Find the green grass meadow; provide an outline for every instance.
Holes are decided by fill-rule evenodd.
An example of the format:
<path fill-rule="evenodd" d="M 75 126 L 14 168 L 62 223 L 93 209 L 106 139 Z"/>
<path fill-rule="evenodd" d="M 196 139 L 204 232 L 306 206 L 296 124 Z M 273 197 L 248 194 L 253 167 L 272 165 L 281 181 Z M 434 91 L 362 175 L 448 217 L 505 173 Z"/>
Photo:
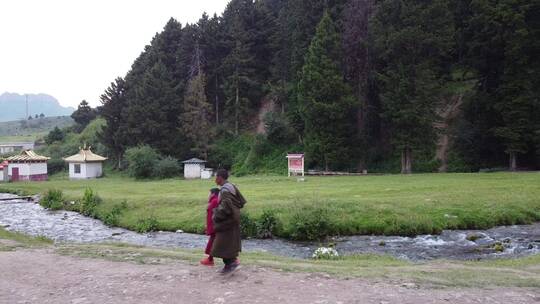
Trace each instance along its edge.
<path fill-rule="evenodd" d="M 304 215 L 323 210 L 325 219 L 331 226 L 331 233 L 337 235 L 375 234 L 398 235 L 411 235 L 431 233 L 438 233 L 443 229 L 484 229 L 500 225 L 525 224 L 540 220 L 540 173 L 502 173 L 392 175 L 341 177 L 307 177 L 303 183 L 294 178 L 275 176 L 251 176 L 231 179 L 241 190 L 248 201 L 244 212 L 254 219 L 260 217 L 264 211 L 271 210 L 280 223 L 276 235 L 289 238 L 297 227 L 295 222 Z M 151 216 L 157 219 L 159 230 L 178 230 L 199 233 L 203 233 L 208 191 L 214 185 L 212 181 L 173 179 L 165 180 L 138 181 L 118 174 L 95 180 L 71 181 L 64 174 L 52 177 L 50 181 L 0 184 L 0 191 L 23 191 L 27 193 L 42 193 L 49 189 L 61 189 L 67 200 L 77 200 L 81 198 L 85 189 L 89 186 L 105 200 L 98 208 L 98 214 L 105 215 L 116 204 L 126 201 L 128 207 L 119 218 L 119 226 L 134 229 L 140 219 Z"/>

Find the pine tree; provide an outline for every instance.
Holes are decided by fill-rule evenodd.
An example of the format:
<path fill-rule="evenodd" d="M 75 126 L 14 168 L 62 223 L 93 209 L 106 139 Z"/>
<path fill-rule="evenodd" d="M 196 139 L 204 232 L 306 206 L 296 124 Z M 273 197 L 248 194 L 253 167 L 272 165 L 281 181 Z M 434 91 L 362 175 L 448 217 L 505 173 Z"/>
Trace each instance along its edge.
<path fill-rule="evenodd" d="M 426 149 L 433 150 L 435 139 L 435 133 L 433 125 L 436 119 L 435 106 L 441 97 L 445 75 L 444 62 L 452 48 L 452 39 L 453 29 L 452 18 L 446 0 L 422 1 L 383 0 L 380 5 L 374 18 L 373 26 L 374 46 L 380 60 L 378 70 L 381 92 L 380 96 L 383 108 L 382 116 L 389 129 L 393 146 L 401 153 L 401 161 L 402 173 L 412 173 L 412 155 L 414 150 Z"/>
<path fill-rule="evenodd" d="M 224 87 L 226 99 L 225 119 L 232 127 L 234 134 L 239 135 L 241 124 L 244 126 L 259 100 L 257 100 L 263 96 L 259 93 L 261 84 L 257 82 L 255 63 L 255 57 L 252 50 L 253 38 L 253 33 L 247 27 L 243 19 L 246 15 L 250 15 L 253 11 L 253 2 L 244 0 L 236 0 L 229 3 L 228 7 L 224 14 L 225 24 L 227 35 L 227 44 L 230 51 L 224 60 L 221 68 L 225 76 Z"/>
<path fill-rule="evenodd" d="M 375 58 L 373 48 L 369 35 L 371 31 L 370 21 L 375 11 L 375 0 L 349 0 L 343 12 L 343 43 L 346 80 L 353 90 L 358 105 L 357 112 L 357 124 L 358 150 L 355 154 L 359 155 L 360 161 L 358 165 L 359 170 L 365 169 L 367 160 L 372 154 L 380 154 L 378 150 L 381 141 L 380 106 L 375 78 Z"/>
<path fill-rule="evenodd" d="M 501 84 L 492 97 L 495 102 L 494 108 L 499 112 L 502 118 L 501 124 L 493 128 L 494 134 L 502 140 L 506 148 L 505 152 L 509 155 L 509 168 L 514 172 L 517 168 L 517 156 L 528 152 L 533 145 L 533 138 L 538 119 L 537 112 L 539 102 L 534 82 L 540 77 L 540 71 L 533 66 L 537 63 L 539 49 L 533 47 L 539 37 L 533 35 L 532 28 L 533 18 L 538 18 L 538 12 L 534 15 L 530 1 L 518 0 L 502 0 L 498 3 L 495 18 L 500 22 L 499 35 L 504 44 L 504 48 L 500 50 L 504 55 L 504 71 L 501 77 Z M 535 8 L 540 10 L 540 5 Z"/>
<path fill-rule="evenodd" d="M 472 134 L 467 142 L 473 143 L 463 149 L 471 154 L 472 162 L 485 166 L 499 166 L 507 156 L 510 170 L 516 170 L 518 163 L 518 156 L 534 151 L 535 139 L 535 132 L 538 128 L 539 104 L 538 100 L 540 71 L 538 56 L 540 52 L 539 39 L 540 2 L 519 0 L 475 0 L 467 7 L 469 16 L 462 31 L 465 42 L 464 62 L 477 74 L 476 93 L 467 105 L 466 116 Z"/>
<path fill-rule="evenodd" d="M 341 71 L 339 59 L 341 55 L 340 39 L 334 23 L 329 14 L 325 13 L 317 27 L 315 36 L 310 44 L 301 75 L 298 92 L 298 97 L 302 116 L 305 122 L 305 148 L 307 157 L 312 164 L 323 166 L 327 170 L 334 168 L 342 168 L 349 164 L 351 147 L 350 139 L 353 131 L 354 120 L 352 115 L 353 99 L 348 86 L 344 81 Z"/>
<path fill-rule="evenodd" d="M 213 105 L 214 122 L 217 126 L 220 122 L 220 116 L 222 111 L 224 96 L 222 88 L 223 82 L 223 74 L 220 67 L 226 55 L 224 37 L 224 31 L 222 26 L 220 26 L 220 18 L 215 14 L 211 19 L 205 13 L 197 24 L 198 29 L 197 40 L 201 50 L 204 55 L 204 59 L 202 63 L 204 72 L 206 70 L 207 80 L 206 90 L 209 101 L 211 101 Z"/>
<path fill-rule="evenodd" d="M 300 75 L 308 48 L 313 37 L 317 26 L 320 21 L 325 10 L 326 9 L 335 20 L 339 20 L 345 0 L 315 0 L 311 1 L 293 0 L 286 0 L 278 6 L 280 10 L 276 18 L 276 31 L 272 39 L 272 44 L 275 49 L 271 68 L 272 72 L 272 77 L 271 88 L 274 98 L 278 100 L 291 125 L 298 132 L 299 141 L 303 142 L 304 128 L 305 124 L 302 117 L 299 101 L 297 100 L 298 94 L 299 75 Z"/>
<path fill-rule="evenodd" d="M 171 18 L 162 32 L 157 34 L 134 63 L 126 78 L 126 102 L 127 106 L 122 116 L 126 137 L 129 141 L 128 146 L 149 145 L 163 154 L 181 158 L 185 157 L 189 149 L 184 137 L 177 132 L 181 126 L 178 117 L 182 107 L 185 84 L 188 74 L 189 62 L 185 65 L 180 59 L 179 54 L 184 33 L 180 23 Z"/>
<path fill-rule="evenodd" d="M 208 152 L 213 135 L 213 130 L 211 122 L 211 117 L 212 105 L 208 102 L 205 90 L 206 83 L 205 76 L 202 69 L 201 54 L 198 44 L 195 50 L 192 68 L 192 77 L 188 83 L 184 98 L 183 112 L 181 116 L 182 126 L 182 130 L 186 137 L 192 142 L 193 146 L 191 150 L 204 159 L 208 160 Z"/>
<path fill-rule="evenodd" d="M 110 85 L 101 96 L 100 99 L 102 104 L 101 115 L 107 122 L 99 134 L 100 141 L 103 143 L 112 154 L 112 158 L 116 161 L 116 166 L 119 170 L 121 167 L 123 155 L 130 141 L 127 133 L 124 114 L 127 109 L 127 102 L 125 94 L 126 90 L 126 82 L 120 77 L 110 84 Z"/>
<path fill-rule="evenodd" d="M 231 74 L 226 77 L 225 84 L 225 91 L 227 96 L 226 105 L 228 107 L 228 111 L 227 111 L 232 118 L 234 134 L 238 136 L 240 129 L 241 122 L 245 121 L 245 117 L 249 116 L 250 104 L 250 100 L 247 94 L 247 90 L 255 84 L 254 80 L 250 77 L 252 69 L 251 64 L 253 58 L 249 53 L 249 49 L 246 44 L 239 40 L 237 40 L 234 48 L 225 61 L 225 64 L 229 66 L 232 69 Z"/>
<path fill-rule="evenodd" d="M 178 118 L 179 108 L 179 99 L 176 93 L 176 82 L 175 82 L 163 63 L 159 61 L 149 70 L 144 75 L 140 85 L 135 90 L 134 100 L 130 100 L 130 105 L 127 110 L 126 117 L 126 122 L 128 133 L 134 145 L 140 145 L 145 144 L 157 149 L 160 153 L 176 157 L 183 157 L 187 148 L 183 142 L 183 138 L 177 133 L 180 126 Z"/>
<path fill-rule="evenodd" d="M 76 111 L 72 113 L 71 118 L 72 117 L 76 124 L 76 128 L 77 132 L 81 132 L 90 122 L 91 121 L 96 118 L 96 114 L 95 110 L 90 107 L 86 100 L 83 100 L 78 106 L 77 110 Z"/>
<path fill-rule="evenodd" d="M 53 144 L 54 142 L 58 142 L 63 140 L 65 136 L 64 132 L 56 126 L 55 127 L 55 128 L 49 132 L 47 136 L 45 138 L 45 143 L 47 143 L 49 145 Z"/>

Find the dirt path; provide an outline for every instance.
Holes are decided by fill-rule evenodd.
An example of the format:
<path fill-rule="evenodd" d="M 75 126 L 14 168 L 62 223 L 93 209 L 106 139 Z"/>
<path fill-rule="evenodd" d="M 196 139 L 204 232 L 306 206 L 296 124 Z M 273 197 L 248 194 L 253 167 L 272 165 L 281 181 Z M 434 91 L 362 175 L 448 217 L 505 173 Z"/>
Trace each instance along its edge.
<path fill-rule="evenodd" d="M 46 250 L 20 250 L 9 252 L 0 252 L 0 303 L 153 303 L 298 303 L 416 303 L 540 303 L 540 292 L 529 289 L 447 289 L 441 290 L 417 288 L 414 284 L 405 284 L 397 285 L 388 283 L 354 279 L 347 280 L 335 279 L 325 275 L 286 273 L 255 267 L 246 266 L 227 280 L 216 274 L 214 269 L 184 264 L 166 265 L 141 265 L 125 262 L 114 262 L 97 259 L 88 259 L 58 255 Z"/>

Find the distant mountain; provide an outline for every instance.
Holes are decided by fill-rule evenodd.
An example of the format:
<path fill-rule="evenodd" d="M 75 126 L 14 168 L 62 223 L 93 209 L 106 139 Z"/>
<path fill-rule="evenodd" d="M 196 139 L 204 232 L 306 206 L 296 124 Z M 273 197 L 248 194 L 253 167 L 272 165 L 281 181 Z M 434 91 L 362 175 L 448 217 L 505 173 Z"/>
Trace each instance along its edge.
<path fill-rule="evenodd" d="M 57 99 L 47 94 L 28 94 L 28 114 L 33 116 L 43 114 L 48 117 L 55 116 L 62 116 L 71 115 L 75 109 L 71 107 L 64 107 L 59 104 Z M 15 93 L 9 93 L 7 92 L 0 95 L 0 122 L 17 120 L 22 119 L 27 119 L 26 110 L 26 96 Z"/>

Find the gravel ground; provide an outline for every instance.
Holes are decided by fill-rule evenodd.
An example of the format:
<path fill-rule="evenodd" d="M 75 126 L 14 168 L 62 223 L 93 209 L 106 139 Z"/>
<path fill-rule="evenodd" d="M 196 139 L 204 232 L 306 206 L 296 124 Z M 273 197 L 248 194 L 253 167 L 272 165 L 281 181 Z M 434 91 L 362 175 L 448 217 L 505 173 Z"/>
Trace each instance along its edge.
<path fill-rule="evenodd" d="M 25 249 L 16 251 L 0 252 L 0 303 L 153 303 L 296 303 L 374 303 L 379 304 L 398 303 L 402 304 L 445 303 L 540 303 L 540 291 L 531 289 L 509 288 L 477 289 L 430 289 L 406 282 L 396 283 L 383 280 L 348 279 L 339 279 L 326 275 L 298 273 L 286 273 L 253 266 L 246 266 L 231 276 L 223 277 L 215 273 L 216 269 L 179 263 L 171 265 L 142 265 L 126 262 L 117 262 L 58 255 L 46 249 L 32 250 Z"/>

